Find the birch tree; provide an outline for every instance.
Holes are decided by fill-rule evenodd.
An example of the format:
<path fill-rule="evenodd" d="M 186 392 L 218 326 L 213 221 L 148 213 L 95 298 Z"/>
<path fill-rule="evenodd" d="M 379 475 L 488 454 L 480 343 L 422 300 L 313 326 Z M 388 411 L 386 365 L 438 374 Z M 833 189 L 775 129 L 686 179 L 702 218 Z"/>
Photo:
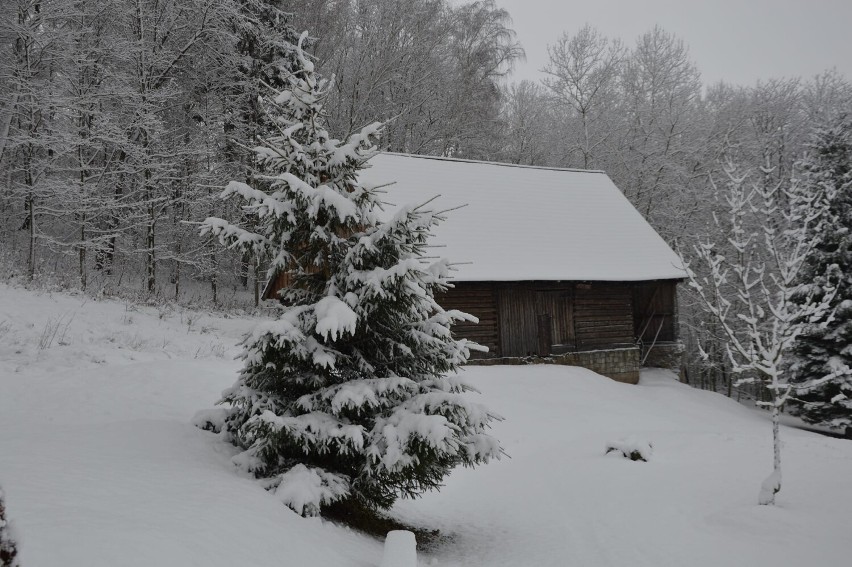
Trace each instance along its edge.
<path fill-rule="evenodd" d="M 781 463 L 780 417 L 783 407 L 795 390 L 786 371 L 788 354 L 805 327 L 818 322 L 829 312 L 834 291 L 827 286 L 821 296 L 803 288 L 800 279 L 804 265 L 817 243 L 827 206 L 834 195 L 807 191 L 797 180 L 768 187 L 760 180 L 751 180 L 730 165 L 727 169 L 727 191 L 721 192 L 724 214 L 716 217 L 716 223 L 724 239 L 702 241 L 694 245 L 694 259 L 687 269 L 690 285 L 704 309 L 717 322 L 725 340 L 727 353 L 733 372 L 741 377 L 734 386 L 754 383 L 762 385 L 768 395 L 768 401 L 758 401 L 758 405 L 770 409 L 773 435 L 773 471 L 762 483 L 758 501 L 763 505 L 773 504 L 782 482 Z M 695 270 L 700 266 L 704 275 L 698 275 Z M 761 171 L 761 179 L 772 172 Z"/>

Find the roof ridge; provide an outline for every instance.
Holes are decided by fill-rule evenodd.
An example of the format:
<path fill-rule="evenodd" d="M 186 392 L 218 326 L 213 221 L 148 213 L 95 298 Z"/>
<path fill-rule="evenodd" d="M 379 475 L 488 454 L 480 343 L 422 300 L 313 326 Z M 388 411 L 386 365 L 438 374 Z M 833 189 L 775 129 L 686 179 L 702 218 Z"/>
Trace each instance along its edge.
<path fill-rule="evenodd" d="M 423 159 L 429 159 L 443 161 L 489 165 L 527 169 L 545 170 L 556 171 L 582 173 L 588 173 L 605 174 L 604 170 L 591 170 L 575 168 L 566 168 L 547 166 L 540 166 L 500 162 L 449 157 L 443 156 L 422 155 L 399 152 L 382 151 L 380 154 Z"/>

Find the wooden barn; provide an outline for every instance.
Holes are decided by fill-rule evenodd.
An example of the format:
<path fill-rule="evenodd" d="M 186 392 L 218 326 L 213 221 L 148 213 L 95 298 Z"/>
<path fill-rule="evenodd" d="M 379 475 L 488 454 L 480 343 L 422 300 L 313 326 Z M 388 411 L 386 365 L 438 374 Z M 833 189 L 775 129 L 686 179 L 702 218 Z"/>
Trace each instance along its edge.
<path fill-rule="evenodd" d="M 371 185 L 395 184 L 387 189 L 388 213 L 397 205 L 424 202 L 440 194 L 433 205 L 441 210 L 459 207 L 436 231 L 433 241 L 437 253 L 459 263 L 453 288 L 438 298 L 443 307 L 463 310 L 479 318 L 479 324 L 456 325 L 457 336 L 469 338 L 489 348 L 488 354 L 478 354 L 478 364 L 552 362 L 583 366 L 621 381 L 636 383 L 640 365 L 678 367 L 680 348 L 677 335 L 676 285 L 684 276 L 678 257 L 603 172 L 545 168 L 386 153 L 376 156 L 360 180 Z M 284 279 L 268 284 L 264 298 L 273 298 Z"/>

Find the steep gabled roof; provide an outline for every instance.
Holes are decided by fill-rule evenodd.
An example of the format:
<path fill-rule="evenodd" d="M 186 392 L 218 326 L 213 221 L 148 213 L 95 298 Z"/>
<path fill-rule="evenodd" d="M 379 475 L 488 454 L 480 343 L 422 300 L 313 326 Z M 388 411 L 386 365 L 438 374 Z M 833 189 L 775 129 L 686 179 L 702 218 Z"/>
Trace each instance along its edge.
<path fill-rule="evenodd" d="M 603 172 L 535 167 L 388 153 L 378 155 L 369 162 L 373 166 L 361 173 L 360 182 L 373 186 L 396 182 L 385 190 L 384 201 L 392 205 L 385 208 L 390 212 L 397 206 L 422 203 L 440 194 L 429 206 L 441 210 L 467 205 L 449 213 L 447 221 L 437 228 L 433 241 L 435 253 L 461 264 L 453 278 L 458 281 L 511 281 L 536 280 L 637 281 L 659 279 L 679 279 L 685 277 L 679 258 Z"/>

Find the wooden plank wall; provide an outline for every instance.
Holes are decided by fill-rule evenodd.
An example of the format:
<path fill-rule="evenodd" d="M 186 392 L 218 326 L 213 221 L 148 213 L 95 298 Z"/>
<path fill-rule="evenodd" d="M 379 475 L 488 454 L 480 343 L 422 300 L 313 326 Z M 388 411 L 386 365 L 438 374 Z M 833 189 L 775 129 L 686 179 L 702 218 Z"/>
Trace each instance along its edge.
<path fill-rule="evenodd" d="M 634 344 L 632 289 L 631 283 L 592 282 L 591 283 L 579 283 L 575 285 L 574 320 L 577 350 L 586 350 L 611 347 L 617 345 Z"/>
<path fill-rule="evenodd" d="M 499 324 L 497 310 L 496 285 L 489 282 L 457 282 L 454 287 L 436 297 L 439 304 L 445 309 L 455 309 L 463 311 L 479 318 L 479 324 L 467 323 L 453 325 L 453 333 L 458 338 L 466 338 L 474 341 L 489 348 L 489 353 L 472 352 L 472 358 L 485 357 L 491 358 L 501 356 L 499 348 Z"/>
<path fill-rule="evenodd" d="M 262 299 L 280 299 L 278 292 L 283 289 L 288 288 L 294 285 L 293 276 L 292 272 L 283 270 L 278 272 L 274 278 L 269 282 L 263 291 Z M 306 271 L 309 274 L 320 273 L 320 268 L 311 265 Z"/>
<path fill-rule="evenodd" d="M 269 299 L 279 299 L 278 292 L 282 289 L 289 287 L 291 284 L 291 276 L 290 272 L 280 271 L 275 276 L 266 286 L 263 292 L 262 299 L 266 300 Z"/>
<path fill-rule="evenodd" d="M 457 309 L 465 311 L 480 318 L 480 324 L 455 325 L 454 332 L 457 337 L 468 338 L 489 347 L 488 357 L 521 357 L 544 354 L 601 349 L 634 344 L 633 283 L 521 282 L 461 282 L 436 299 L 446 309 Z M 540 326 L 549 320 L 550 326 L 549 333 L 552 344 L 547 353 L 542 351 Z"/>
<path fill-rule="evenodd" d="M 676 317 L 676 280 L 643 282 L 460 282 L 436 298 L 444 308 L 462 310 L 479 318 L 479 324 L 466 323 L 453 326 L 456 337 L 470 339 L 489 348 L 488 354 L 473 353 L 475 357 L 513 357 L 601 349 L 634 344 L 638 336 L 644 331 L 643 341 L 650 344 L 659 328 L 658 342 L 677 340 Z M 269 297 L 278 289 L 290 285 L 290 274 L 282 271 L 267 289 Z M 548 334 L 553 345 L 543 353 L 542 337 Z"/>

